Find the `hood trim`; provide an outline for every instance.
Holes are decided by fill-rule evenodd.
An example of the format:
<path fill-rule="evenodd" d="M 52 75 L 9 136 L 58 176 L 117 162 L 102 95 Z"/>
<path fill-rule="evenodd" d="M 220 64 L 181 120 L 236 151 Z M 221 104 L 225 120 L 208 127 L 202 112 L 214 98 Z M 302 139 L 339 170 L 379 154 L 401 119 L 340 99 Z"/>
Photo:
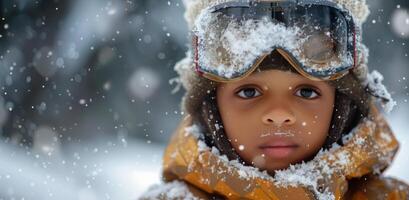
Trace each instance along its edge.
<path fill-rule="evenodd" d="M 216 194 L 235 199 L 243 198 L 250 199 L 313 199 L 325 197 L 332 199 L 341 199 L 348 190 L 348 180 L 361 177 L 370 173 L 380 173 L 386 169 L 392 161 L 399 147 L 398 143 L 387 123 L 374 104 L 371 104 L 370 113 L 345 139 L 344 145 L 332 149 L 327 152 L 321 152 L 312 160 L 308 162 L 291 166 L 287 170 L 277 171 L 274 177 L 269 176 L 266 172 L 260 172 L 257 168 L 244 166 L 236 161 L 229 161 L 226 157 L 220 156 L 216 150 L 208 147 L 199 139 L 200 135 L 190 128 L 192 124 L 191 119 L 188 115 L 183 120 L 172 138 L 164 154 L 163 175 L 165 181 L 183 180 L 210 194 Z M 307 175 L 319 175 L 310 182 L 289 178 L 289 175 L 297 174 L 302 176 L 304 172 Z"/>

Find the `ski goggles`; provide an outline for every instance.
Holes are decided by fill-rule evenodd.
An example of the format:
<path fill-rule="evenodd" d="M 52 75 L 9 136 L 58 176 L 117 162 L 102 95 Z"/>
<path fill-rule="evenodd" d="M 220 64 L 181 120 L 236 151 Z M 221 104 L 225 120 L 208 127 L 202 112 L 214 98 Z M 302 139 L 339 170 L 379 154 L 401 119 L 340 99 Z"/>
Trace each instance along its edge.
<path fill-rule="evenodd" d="M 243 78 L 252 73 L 263 60 L 267 56 L 276 49 L 299 73 L 312 80 L 334 80 L 343 76 L 356 65 L 357 59 L 356 47 L 357 41 L 356 28 L 352 17 L 345 11 L 339 8 L 335 3 L 322 0 L 282 0 L 280 1 L 235 1 L 219 4 L 203 11 L 197 18 L 193 32 L 194 63 L 197 73 L 209 79 L 220 82 L 225 82 Z"/>

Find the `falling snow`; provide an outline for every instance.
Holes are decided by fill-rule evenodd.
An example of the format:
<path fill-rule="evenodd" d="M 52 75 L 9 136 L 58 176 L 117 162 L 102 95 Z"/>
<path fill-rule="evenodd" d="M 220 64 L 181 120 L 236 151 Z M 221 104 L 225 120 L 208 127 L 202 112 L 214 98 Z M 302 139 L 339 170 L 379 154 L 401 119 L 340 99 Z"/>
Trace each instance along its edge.
<path fill-rule="evenodd" d="M 183 15 L 184 7 L 180 1 L 155 2 L 149 1 L 74 0 L 70 1 L 2 1 L 0 23 L 0 142 L 0 199 L 74 199 L 87 200 L 134 199 L 141 195 L 149 186 L 160 182 L 162 155 L 171 135 L 184 114 L 180 108 L 183 81 L 177 78 L 173 68 L 177 61 L 186 56 L 185 51 L 189 51 L 190 35 Z M 409 150 L 407 131 L 409 99 L 408 81 L 409 73 L 408 69 L 409 8 L 404 0 L 395 1 L 368 1 L 372 10 L 368 23 L 364 25 L 364 38 L 370 50 L 370 68 L 379 70 L 385 78 L 375 72 L 369 79 L 371 90 L 383 99 L 385 108 L 397 107 L 387 116 L 401 143 L 401 148 L 393 167 L 386 172 L 409 182 L 407 154 Z M 255 56 L 257 52 L 248 55 L 243 46 L 258 45 L 260 41 L 255 40 L 250 45 L 242 41 L 236 41 L 235 29 L 224 35 L 227 43 L 235 44 L 235 56 Z M 178 190 L 164 190 L 174 197 L 187 193 L 186 185 L 175 181 L 171 186 L 177 186 Z M 245 168 L 240 175 L 244 177 L 267 175 L 253 168 Z M 192 60 L 189 56 L 175 68 L 180 72 L 191 67 Z M 293 137 L 295 133 L 287 132 L 263 134 Z M 204 142 L 198 144 L 201 150 L 210 150 Z M 265 155 L 261 155 L 253 163 L 263 163 Z M 271 39 L 271 33 L 262 36 L 265 42 Z M 189 132 L 199 132 L 199 127 L 190 127 Z M 388 135 L 381 134 L 382 140 L 389 141 Z M 359 138 L 355 142 L 362 145 L 364 138 Z M 230 161 L 233 166 L 241 166 L 238 162 Z M 240 144 L 239 151 L 249 148 Z M 212 148 L 211 151 L 217 154 L 219 150 Z M 194 0 L 184 0 L 186 4 Z M 253 34 L 253 39 L 261 36 Z M 289 43 L 283 38 L 283 43 Z"/>

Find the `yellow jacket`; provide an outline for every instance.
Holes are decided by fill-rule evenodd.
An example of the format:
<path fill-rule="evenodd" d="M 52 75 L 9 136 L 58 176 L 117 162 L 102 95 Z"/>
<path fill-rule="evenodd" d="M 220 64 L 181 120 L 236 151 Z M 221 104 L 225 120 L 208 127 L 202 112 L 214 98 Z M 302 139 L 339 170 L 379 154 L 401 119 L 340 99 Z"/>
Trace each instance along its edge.
<path fill-rule="evenodd" d="M 189 117 L 185 117 L 172 138 L 164 154 L 163 170 L 164 184 L 152 188 L 140 198 L 143 199 L 266 199 L 273 200 L 292 199 L 297 200 L 328 199 L 391 200 L 396 200 L 400 199 L 409 200 L 409 186 L 395 179 L 382 177 L 382 173 L 392 161 L 399 145 L 385 120 L 375 106 L 371 106 L 369 117 L 362 121 L 345 140 L 345 145 L 334 148 L 327 152 L 321 152 L 311 161 L 290 167 L 285 170 L 276 172 L 274 178 L 252 167 L 245 167 L 234 161 L 230 161 L 225 157 L 218 155 L 217 150 L 209 148 L 200 140 Z"/>

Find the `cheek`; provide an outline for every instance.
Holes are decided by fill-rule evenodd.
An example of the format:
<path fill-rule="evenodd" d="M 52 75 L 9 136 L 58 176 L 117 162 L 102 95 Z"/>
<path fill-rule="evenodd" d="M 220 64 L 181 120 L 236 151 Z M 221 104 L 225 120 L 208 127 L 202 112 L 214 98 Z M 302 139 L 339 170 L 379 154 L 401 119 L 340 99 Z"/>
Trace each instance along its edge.
<path fill-rule="evenodd" d="M 300 114 L 304 120 L 312 122 L 314 122 L 314 124 L 319 124 L 328 125 L 329 121 L 331 120 L 334 108 L 334 95 L 331 95 L 327 94 L 326 96 L 315 100 L 303 100 L 297 99 L 292 103 L 294 107 L 294 111 Z"/>
<path fill-rule="evenodd" d="M 217 96 L 218 109 L 225 129 L 226 130 L 226 134 L 237 137 L 241 135 L 240 132 L 244 132 L 251 127 L 250 126 L 254 124 L 252 120 L 256 117 L 252 117 L 250 111 L 252 111 L 249 103 L 244 103 L 239 101 L 232 96 L 227 95 L 221 91 Z"/>
<path fill-rule="evenodd" d="M 219 110 L 225 131 L 228 138 L 232 140 L 232 143 L 238 143 L 243 144 L 252 140 L 249 140 L 254 133 L 255 127 L 253 125 L 257 123 L 251 120 L 256 118 L 252 116 L 248 113 L 243 111 L 231 104 L 224 107 L 219 106 Z"/>
<path fill-rule="evenodd" d="M 303 129 L 304 135 L 299 139 L 305 141 L 305 144 L 318 149 L 322 146 L 327 137 L 331 123 L 333 111 L 333 103 L 329 102 L 319 102 L 316 104 L 305 105 L 297 107 L 298 113 L 298 118 L 300 126 Z"/>
<path fill-rule="evenodd" d="M 222 94 L 218 94 L 217 99 L 219 113 L 223 123 L 223 126 L 227 136 L 231 139 L 235 138 L 239 136 L 240 136 L 239 129 L 240 124 L 242 124 L 242 121 L 240 113 L 233 104 L 229 103 L 231 100 L 227 97 Z"/>
<path fill-rule="evenodd" d="M 221 115 L 226 136 L 229 140 L 232 146 L 241 158 L 245 160 L 246 162 L 251 163 L 254 157 L 257 152 L 257 145 L 256 143 L 257 139 L 255 135 L 257 127 L 254 127 L 255 122 L 249 120 L 249 116 L 232 110 L 230 113 L 226 111 Z M 226 110 L 229 108 L 224 108 L 220 110 Z"/>
<path fill-rule="evenodd" d="M 251 161 L 252 158 L 256 152 L 257 143 L 257 139 L 255 136 L 258 132 L 256 117 L 254 112 L 249 112 L 244 104 L 236 105 L 239 103 L 223 99 L 218 99 L 218 103 L 219 111 L 223 124 L 225 132 L 233 147 L 242 158 L 247 161 Z"/>

